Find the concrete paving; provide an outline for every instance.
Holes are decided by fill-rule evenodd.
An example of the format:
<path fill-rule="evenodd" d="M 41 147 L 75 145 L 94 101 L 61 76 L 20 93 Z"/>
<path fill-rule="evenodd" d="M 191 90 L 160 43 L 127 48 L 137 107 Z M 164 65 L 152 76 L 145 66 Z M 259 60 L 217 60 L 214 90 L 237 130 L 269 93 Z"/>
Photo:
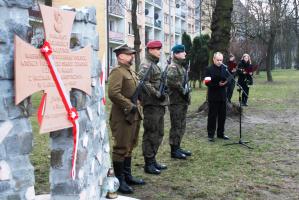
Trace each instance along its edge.
<path fill-rule="evenodd" d="M 37 195 L 35 198 L 35 200 L 50 200 L 50 195 Z M 114 199 L 115 200 L 137 200 L 139 199 L 129 197 L 123 196 L 118 195 L 118 198 Z M 106 198 L 105 199 L 101 199 L 101 200 L 105 200 Z"/>

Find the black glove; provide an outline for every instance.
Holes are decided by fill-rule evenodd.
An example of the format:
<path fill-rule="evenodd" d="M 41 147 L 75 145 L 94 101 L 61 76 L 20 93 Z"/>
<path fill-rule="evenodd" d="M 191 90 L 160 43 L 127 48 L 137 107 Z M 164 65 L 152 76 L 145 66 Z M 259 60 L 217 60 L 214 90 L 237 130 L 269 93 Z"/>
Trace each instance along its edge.
<path fill-rule="evenodd" d="M 159 98 L 160 101 L 164 101 L 166 98 L 165 94 L 161 94 Z"/>
<path fill-rule="evenodd" d="M 130 109 L 130 113 L 134 114 L 135 113 L 136 113 L 138 109 L 136 105 L 133 105 L 131 111 Z"/>

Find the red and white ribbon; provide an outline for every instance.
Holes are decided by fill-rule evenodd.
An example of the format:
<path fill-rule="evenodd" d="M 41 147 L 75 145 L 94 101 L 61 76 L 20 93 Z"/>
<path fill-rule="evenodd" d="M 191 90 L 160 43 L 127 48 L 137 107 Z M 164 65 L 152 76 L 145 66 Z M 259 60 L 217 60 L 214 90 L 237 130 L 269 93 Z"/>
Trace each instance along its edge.
<path fill-rule="evenodd" d="M 78 120 L 79 116 L 77 111 L 76 108 L 72 107 L 70 100 L 70 98 L 68 92 L 65 88 L 64 84 L 58 71 L 56 67 L 53 59 L 51 55 L 52 54 L 52 50 L 50 45 L 49 42 L 45 41 L 43 47 L 42 45 L 41 51 L 45 58 L 49 68 L 50 72 L 63 103 L 68 114 L 68 120 L 72 123 L 73 127 L 73 138 L 74 144 L 72 158 L 72 163 L 71 176 L 74 181 L 76 174 L 76 166 L 77 152 L 79 136 L 79 125 Z"/>
<path fill-rule="evenodd" d="M 102 68 L 100 76 L 100 82 L 103 89 L 103 96 L 102 101 L 103 105 L 106 105 L 105 90 L 106 73 L 105 66 L 106 68 L 105 57 L 105 53 L 104 53 L 102 61 Z"/>

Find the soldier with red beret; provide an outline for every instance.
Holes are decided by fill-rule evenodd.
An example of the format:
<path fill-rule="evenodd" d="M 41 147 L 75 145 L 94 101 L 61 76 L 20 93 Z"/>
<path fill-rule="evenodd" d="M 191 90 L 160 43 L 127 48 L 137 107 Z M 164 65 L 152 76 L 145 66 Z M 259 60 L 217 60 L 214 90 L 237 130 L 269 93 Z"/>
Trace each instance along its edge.
<path fill-rule="evenodd" d="M 164 122 L 165 108 L 168 104 L 168 96 L 160 93 L 159 89 L 161 81 L 161 75 L 162 71 L 158 65 L 161 53 L 162 44 L 159 40 L 147 42 L 146 48 L 146 53 L 145 58 L 141 64 L 139 74 L 141 79 L 145 78 L 145 87 L 142 93 L 142 100 L 144 119 L 143 121 L 144 131 L 142 144 L 143 154 L 145 162 L 144 172 L 151 174 L 160 174 L 162 170 L 167 169 L 166 165 L 159 164 L 156 160 L 156 156 L 164 135 Z"/>

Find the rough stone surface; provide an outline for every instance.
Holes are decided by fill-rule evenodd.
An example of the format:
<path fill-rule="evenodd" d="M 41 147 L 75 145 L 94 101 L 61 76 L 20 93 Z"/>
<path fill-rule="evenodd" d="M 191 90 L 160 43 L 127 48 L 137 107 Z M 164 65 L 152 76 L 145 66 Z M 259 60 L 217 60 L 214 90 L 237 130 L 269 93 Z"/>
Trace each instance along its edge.
<path fill-rule="evenodd" d="M 108 130 L 104 127 L 103 133 L 99 134 L 103 123 L 100 123 L 106 120 L 105 109 L 101 101 L 103 97 L 103 90 L 99 82 L 101 69 L 101 65 L 98 56 L 98 34 L 96 31 L 95 8 L 77 9 L 76 17 L 72 32 L 71 41 L 71 47 L 75 50 L 89 45 L 93 48 L 92 57 L 92 66 L 91 70 L 92 86 L 92 95 L 90 96 L 79 90 L 72 89 L 70 97 L 72 105 L 76 107 L 79 112 L 79 126 L 80 126 L 76 167 L 77 176 L 75 180 L 71 180 L 70 175 L 72 157 L 73 143 L 72 128 L 51 133 L 51 151 L 55 153 L 63 151 L 63 156 L 59 156 L 58 162 L 61 167 L 57 168 L 51 163 L 50 175 L 51 193 L 51 199 L 59 200 L 94 199 L 100 199 L 101 195 L 101 186 L 99 184 L 106 175 L 109 167 L 111 168 L 109 151 L 109 147 Z M 99 113 L 99 106 L 101 110 Z"/>
<path fill-rule="evenodd" d="M 16 6 L 16 7 L 28 9 L 28 8 L 32 7 L 32 5 L 33 1 L 31 0 L 4 0 L 4 1 L 8 7 Z"/>
<path fill-rule="evenodd" d="M 29 24 L 28 9 L 32 4 L 32 0 L 0 0 L 0 78 L 0 148 L 0 199 L 11 200 L 26 200 L 33 199 L 32 194 L 34 197 L 34 170 L 29 159 L 29 154 L 32 149 L 32 144 L 33 138 L 31 125 L 28 118 L 30 111 L 30 100 L 27 99 L 17 107 L 14 101 L 15 96 L 14 87 L 14 73 L 13 69 L 14 57 L 14 35 L 16 34 L 25 40 L 27 40 L 27 33 L 29 29 Z"/>

